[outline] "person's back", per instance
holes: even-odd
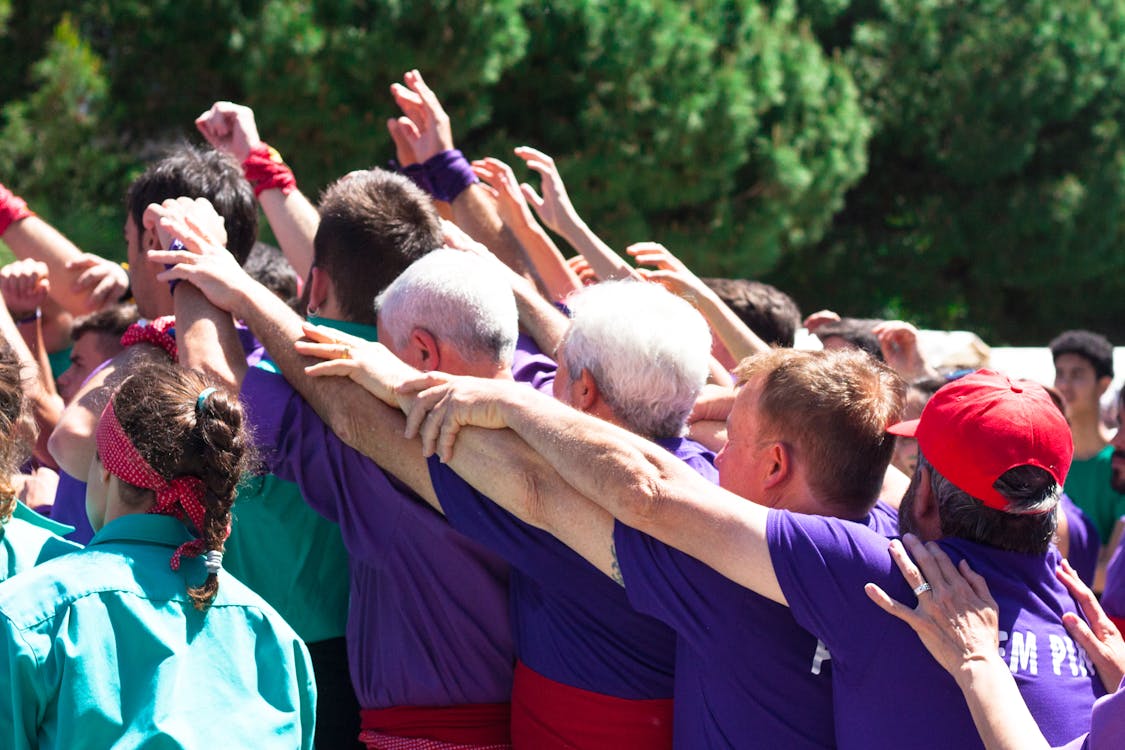
[[[206,613],[196,610],[186,590],[188,582],[206,577],[202,559],[185,560],[177,573],[169,568],[168,559],[177,546],[192,539],[181,522],[172,518],[144,514],[121,517],[100,530],[87,548],[43,564],[0,585],[1,691],[10,698],[0,701],[0,745],[11,748],[121,748],[156,742],[178,747],[217,746],[271,748],[311,747],[315,687],[308,655],[300,639],[270,606],[225,571],[220,571],[218,593]]]

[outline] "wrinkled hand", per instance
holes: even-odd
[[[79,272],[72,285],[72,290],[76,293],[87,293],[87,310],[95,311],[116,303],[126,292],[129,286],[128,273],[120,264],[90,253],[84,253],[80,258],[66,263],[67,271]]]
[[[250,151],[261,143],[252,108],[226,101],[219,101],[195,119],[196,127],[212,147],[233,157],[241,164],[248,156]]]
[[[533,148],[527,147],[519,147],[514,150],[515,155],[524,160],[529,168],[541,176],[542,197],[527,183],[520,184],[521,189],[525,197],[534,209],[542,223],[557,234],[564,235],[578,219],[564,184],[552,157]]]
[[[908,583],[913,589],[926,581],[933,589],[919,593],[917,606],[912,608],[891,598],[877,585],[869,582],[864,588],[869,597],[885,611],[903,621],[917,632],[923,644],[941,665],[956,679],[962,675],[962,669],[975,662],[999,660],[998,609],[983,577],[974,572],[965,560],[957,568],[936,543],[924,544],[913,535],[907,533],[902,542],[891,540],[890,553]],[[917,563],[917,567],[903,548],[903,542]]]
[[[500,381],[469,377],[458,377],[437,373],[429,373],[405,383],[397,389],[402,396],[415,398],[408,408],[406,434],[408,438],[418,435],[422,440],[424,456],[437,454],[444,463],[451,460],[457,435],[461,428],[469,425],[493,429],[501,429],[507,426],[503,416],[503,405],[518,397],[525,386],[509,381]]]
[[[807,329],[810,334],[815,334],[818,329],[827,324],[840,322],[841,318],[838,314],[830,310],[822,310],[808,316],[803,322],[803,326]]]
[[[169,247],[173,239],[178,239],[185,246],[184,250],[150,250],[146,255],[150,262],[174,266],[158,274],[156,278],[161,281],[183,280],[198,288],[215,307],[232,312],[240,294],[253,282],[230,253],[225,249],[226,235],[223,218],[216,213],[210,202],[203,198],[193,199],[182,197],[147,206],[143,219],[144,227],[156,230],[162,247]]]
[[[1057,578],[1067,587],[1086,619],[1071,613],[1063,614],[1063,622],[1071,636],[1089,655],[1104,686],[1109,694],[1116,691],[1125,673],[1125,643],[1119,630],[1101,607],[1095,595],[1082,581],[1067,561],[1063,560],[1062,564],[1056,571]]]
[[[400,135],[404,140],[404,145],[408,145],[417,161],[424,162],[437,154],[454,148],[450,120],[437,97],[424,81],[419,71],[415,69],[404,74],[404,85],[396,83],[391,86],[391,94],[406,117],[397,120]]]
[[[48,266],[43,262],[28,258],[11,263],[0,269],[0,293],[13,317],[21,317],[32,313],[46,302],[50,290]]]
[[[331,328],[304,323],[303,332],[308,341],[301,340],[294,343],[295,349],[300,355],[326,360],[306,367],[304,372],[311,377],[333,376],[350,378],[381,400],[396,408],[400,408],[401,404],[395,392],[396,386],[415,375],[415,371],[400,360],[384,346]]]
[[[634,243],[626,248],[626,253],[633,257],[637,264],[653,266],[656,270],[637,268],[637,273],[646,280],[661,284],[670,292],[678,296],[688,296],[699,295],[706,291],[705,285],[688,267],[661,244],[652,242]]]
[[[511,167],[503,161],[490,157],[483,159],[472,162],[472,169],[485,185],[488,193],[495,201],[499,215],[504,224],[512,228],[534,226],[534,217]]]
[[[881,322],[871,330],[879,342],[884,359],[887,364],[908,380],[926,375],[929,368],[918,347],[918,331],[912,324],[898,320]]]

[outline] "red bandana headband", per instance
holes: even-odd
[[[97,450],[103,465],[110,473],[130,484],[155,491],[156,501],[149,513],[179,517],[185,512],[199,532],[204,528],[205,512],[202,502],[206,490],[202,480],[193,476],[180,476],[168,481],[163,478],[146,462],[126,435],[115,414],[112,401],[104,408],[96,429]],[[172,570],[179,570],[182,555],[194,557],[204,553],[206,543],[200,538],[181,544],[172,557],[170,563]]]

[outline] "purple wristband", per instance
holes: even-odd
[[[396,160],[392,159],[389,163],[391,167],[394,171],[407,177],[418,187],[430,195],[433,196],[433,187],[423,165],[419,163],[412,164],[403,168]]]
[[[432,187],[431,192],[436,200],[452,203],[465,189],[479,181],[460,149],[451,149],[435,155],[423,164]]]

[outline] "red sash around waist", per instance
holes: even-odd
[[[633,700],[619,698],[564,685],[540,675],[520,662],[515,669],[512,697],[511,734],[514,748],[541,750],[569,749],[594,750],[670,750],[672,746],[672,721],[673,701],[669,699]]]
[[[1115,624],[1122,633],[1125,634],[1125,617],[1110,616],[1111,621]]]
[[[360,711],[361,728],[399,737],[429,739],[452,744],[479,745],[510,744],[510,703],[489,704],[469,704],[439,707],[422,707],[402,706],[383,709],[364,709]]]

